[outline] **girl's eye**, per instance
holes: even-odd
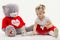
[[[38,14],[37,13],[37,15],[38,15]]]
[[[39,15],[41,14],[36,14]]]
[[[43,13],[45,13],[44,11]]]
[[[40,14],[41,16],[41,13]]]

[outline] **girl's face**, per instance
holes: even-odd
[[[40,17],[40,19],[44,17],[44,15],[45,11],[41,9],[37,10],[36,9],[36,13],[38,17],[39,19]]]

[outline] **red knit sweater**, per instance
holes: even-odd
[[[7,17],[3,18],[2,25],[2,29],[7,27],[7,26],[11,25],[15,28],[20,28],[24,26],[25,24],[20,16],[18,16],[13,18],[11,17]]]

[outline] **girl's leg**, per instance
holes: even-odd
[[[53,25],[50,29],[49,34],[50,35],[56,38],[58,37],[58,29],[54,26]]]
[[[24,28],[26,29],[27,35],[33,35],[33,29],[34,25],[31,25],[31,26]],[[37,34],[36,32],[35,36]]]
[[[54,30],[54,37],[56,37],[57,39],[58,35],[58,29],[56,27]]]
[[[25,28],[26,32],[34,31],[33,30],[33,26],[35,25],[31,25],[31,26]]]

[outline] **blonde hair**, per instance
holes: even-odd
[[[41,4],[37,7],[36,6],[36,10],[43,9],[44,10],[45,9],[45,5]]]

